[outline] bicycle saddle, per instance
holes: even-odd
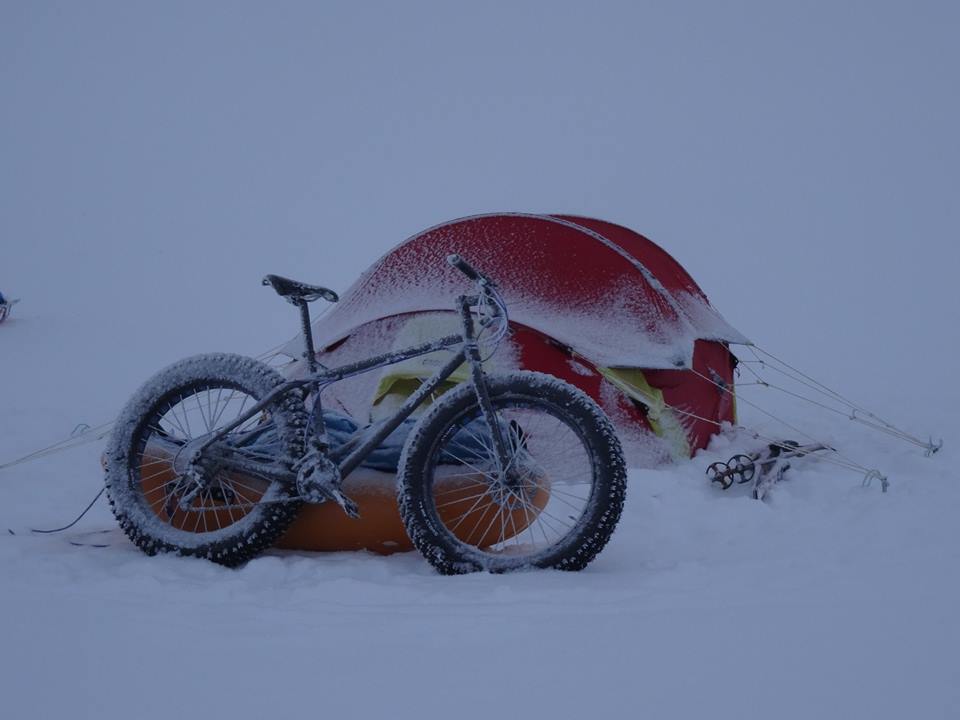
[[[270,285],[281,297],[287,298],[289,302],[296,304],[300,301],[309,302],[322,298],[333,303],[338,302],[339,298],[335,292],[323,287],[310,285],[289,279],[278,275],[268,274],[261,281],[264,286]]]

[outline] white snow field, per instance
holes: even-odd
[[[369,263],[410,234],[453,217],[499,210],[574,213],[612,219],[648,235],[684,263],[726,319],[755,342],[918,436],[945,440],[936,456],[764,388],[744,386],[743,396],[890,478],[889,492],[834,464],[802,460],[765,502],[708,485],[704,468],[754,443],[749,437],[723,438],[693,460],[655,470],[631,469],[625,514],[608,548],[584,571],[440,577],[417,555],[269,553],[236,570],[170,556],[147,558],[122,535],[103,499],[74,527],[58,535],[31,534],[73,519],[102,486],[99,442],[0,471],[0,715],[4,718],[578,718],[960,718],[960,493],[957,361],[959,354],[960,101],[956,92],[960,11],[955,3],[283,3],[0,3],[0,290],[23,300],[0,329],[0,464],[66,438],[79,423],[106,424],[147,376],[182,356],[211,350],[258,354],[294,335],[297,317],[258,281],[269,271],[344,290]],[[742,423],[786,439],[798,435],[741,402]]]

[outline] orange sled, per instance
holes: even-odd
[[[359,505],[360,517],[352,520],[334,503],[304,504],[289,530],[275,543],[279,548],[314,551],[366,550],[385,555],[414,549],[400,518],[396,496],[395,475],[360,467],[344,480],[343,491]],[[526,506],[509,511],[493,502],[478,504],[477,496],[489,486],[480,474],[464,476],[461,467],[450,465],[452,477],[436,479],[434,492],[443,495],[438,512],[444,524],[463,540],[478,528],[488,528],[478,542],[474,534],[469,543],[480,547],[489,546],[520,534],[536,519],[550,498],[550,484],[547,478],[539,478]],[[203,532],[235,522],[245,511],[235,509],[236,500],[210,498],[188,511],[176,508],[171,512],[164,489],[176,476],[171,455],[159,445],[153,445],[144,453],[141,468],[141,486],[153,512],[178,529]],[[263,493],[241,476],[229,476],[229,484],[240,492],[248,502],[256,502]],[[510,528],[512,535],[503,536],[503,528]],[[499,512],[501,522],[493,522]]]

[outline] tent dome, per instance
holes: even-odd
[[[451,310],[453,299],[468,289],[463,276],[444,261],[454,251],[498,283],[515,323],[537,330],[601,365],[666,369],[691,367],[696,339],[741,344],[749,341],[722,318],[686,271],[670,255],[648,239],[621,226],[589,218],[511,213],[475,216],[451,221],[414,235],[379,259],[344,295],[340,303],[314,323],[314,335],[318,348],[328,348],[362,325],[387,316],[418,312]]]

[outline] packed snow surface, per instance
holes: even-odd
[[[235,4],[5,3],[0,14],[0,290],[22,300],[0,328],[0,464],[60,440],[78,425],[109,422],[146,377],[183,356],[214,351],[255,355],[292,337],[300,327],[290,307],[258,284],[268,271],[343,290],[402,238],[447,219],[494,211],[559,212],[610,219],[647,235],[681,261],[726,319],[758,344],[918,435],[945,439],[935,456],[741,379],[743,396],[890,478],[889,492],[830,462],[801,461],[762,504],[739,485],[724,493],[706,482],[705,467],[755,443],[745,435],[723,438],[691,461],[630,473],[624,515],[608,547],[585,571],[440,577],[417,555],[268,553],[237,570],[170,556],[147,558],[125,539],[102,499],[76,527],[56,535],[31,534],[72,519],[102,487],[101,442],[0,471],[0,713],[5,718],[489,718],[944,719],[960,717],[960,491],[957,359],[960,355],[958,168],[958,4],[517,3]],[[767,434],[805,440],[745,402],[740,421]]]

